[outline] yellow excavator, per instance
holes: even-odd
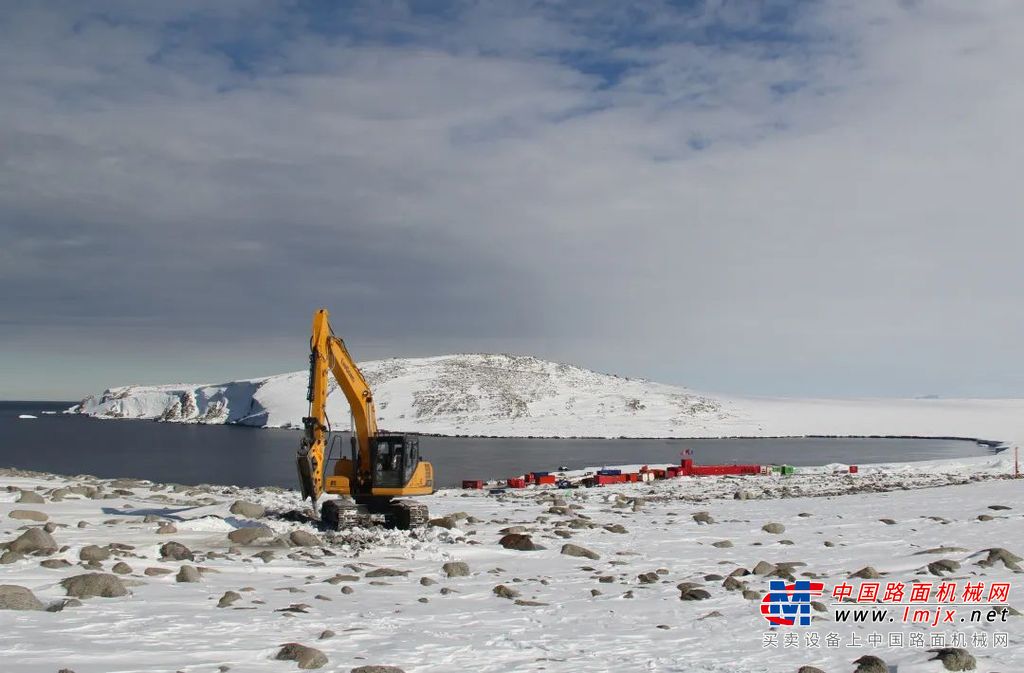
[[[315,513],[318,501],[323,494],[339,495],[343,498],[325,500],[321,507],[320,518],[324,526],[336,530],[354,525],[383,524],[391,528],[408,529],[426,525],[428,519],[427,506],[400,498],[433,494],[434,478],[432,465],[420,457],[418,438],[412,435],[392,434],[378,430],[373,396],[369,386],[341,339],[334,334],[329,323],[327,310],[321,308],[313,316],[308,390],[309,414],[303,418],[304,430],[297,456],[297,464],[303,499],[310,498]],[[351,411],[353,431],[350,456],[334,458],[327,442],[333,437],[326,409],[329,371],[333,375],[347,400]]]

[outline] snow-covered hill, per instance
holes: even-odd
[[[879,399],[811,400],[732,397],[699,393],[680,387],[592,372],[583,368],[522,356],[475,354],[371,361],[360,364],[375,394],[382,429],[428,433],[509,436],[666,437],[868,435],[958,436],[997,439],[1024,437],[1024,400],[893,400]],[[185,384],[110,388],[99,396],[90,396],[69,411],[102,418],[132,418],[199,423],[233,423],[262,427],[299,427],[306,412],[307,373],[302,371],[261,378],[206,385]],[[348,404],[332,383],[328,412],[336,427],[348,427]]]

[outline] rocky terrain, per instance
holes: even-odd
[[[293,491],[222,486],[189,486],[1,471],[0,484],[0,644],[5,671],[103,673],[135,671],[285,671],[303,669],[372,672],[647,670],[718,672],[792,671],[867,672],[859,657],[876,657],[906,673],[952,671],[969,657],[978,671],[1016,671],[1024,668],[1019,586],[1011,590],[1007,623],[957,626],[964,631],[1008,632],[1009,647],[973,646],[946,655],[923,648],[763,647],[767,625],[757,608],[771,578],[813,578],[831,586],[853,576],[912,582],[945,579],[1013,582],[1020,576],[1024,517],[1023,482],[1004,479],[1006,464],[969,466],[961,462],[871,468],[858,476],[822,470],[789,477],[701,478],[578,490],[529,489],[499,494],[446,490],[425,499],[435,517],[428,528],[413,533],[381,530],[323,531],[295,515],[303,506]],[[815,606],[814,631],[867,635],[879,627],[839,624],[825,598]]]

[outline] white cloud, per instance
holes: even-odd
[[[1011,2],[964,5],[950,1],[916,5],[856,2],[812,6],[793,26],[762,30],[766,17],[735,14],[735,2],[671,17],[662,10],[539,13],[480,3],[451,19],[365,9],[350,16],[354,34],[330,36],[272,4],[231,4],[227,17],[168,34],[166,9],[146,17],[122,5],[131,20],[77,20],[74,4],[65,12],[18,11],[0,28],[0,82],[6,95],[0,126],[0,279],[25,290],[0,301],[13,323],[59,327],[71,321],[124,325],[142,319],[191,334],[229,323],[275,335],[302,332],[309,307],[323,302],[364,318],[348,329],[394,353],[448,348],[526,350],[594,366],[711,387],[768,391],[1020,392],[1021,380],[1004,372],[1024,331],[1014,267],[1023,239],[1015,220],[1024,203],[1015,182],[1024,153],[1019,137],[1022,6]],[[208,33],[238,35],[254,24],[268,31],[250,70],[238,70]],[[603,58],[629,64],[609,85],[593,60]],[[275,44],[269,19],[285,27]]]

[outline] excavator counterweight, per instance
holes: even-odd
[[[378,430],[376,412],[370,387],[339,336],[335,336],[328,321],[328,312],[322,308],[314,314],[312,328],[309,383],[307,394],[309,413],[303,420],[303,434],[297,456],[297,465],[302,497],[310,498],[315,512],[320,497],[326,493],[344,497],[325,501],[320,516],[327,527],[338,528],[353,524],[382,523],[391,527],[407,529],[427,524],[426,506],[398,498],[434,493],[434,477],[432,465],[420,457],[418,437],[411,435],[389,433]],[[349,404],[353,425],[350,455],[335,459],[327,453],[327,442],[331,431],[326,410],[329,375],[333,375]]]

